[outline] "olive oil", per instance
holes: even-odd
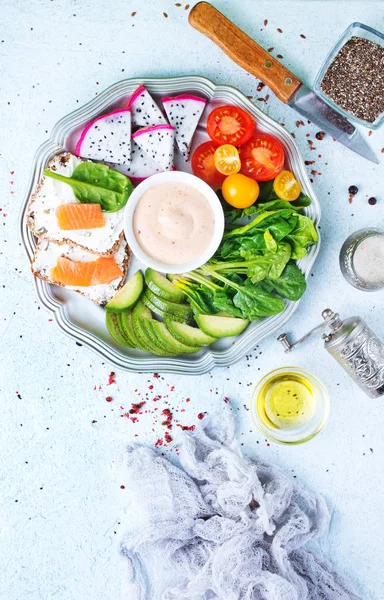
[[[279,373],[265,381],[260,390],[256,399],[256,408],[259,418],[266,426],[281,430],[294,430],[304,427],[313,417],[316,407],[316,390],[310,379],[299,373],[286,371],[283,373]]]

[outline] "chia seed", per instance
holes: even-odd
[[[321,83],[321,90],[339,106],[356,117],[369,123],[373,123],[384,111],[384,47],[367,39],[354,36],[348,40],[338,53],[328,68]]]

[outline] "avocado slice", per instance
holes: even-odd
[[[194,347],[183,344],[174,338],[164,323],[157,321],[153,319],[147,323],[151,328],[154,335],[158,341],[158,343],[163,345],[163,347],[168,349],[168,352],[174,355],[194,353],[202,349],[199,347]]]
[[[180,323],[167,318],[165,320],[165,325],[173,336],[180,342],[188,346],[194,347],[201,346],[201,347],[215,342],[218,338],[207,335],[200,329],[184,323]]]
[[[122,333],[117,320],[118,315],[114,312],[109,311],[105,313],[107,329],[113,339],[120,344],[127,347],[134,347],[130,339],[126,338]]]
[[[179,289],[175,286],[165,277],[160,273],[151,268],[147,268],[145,275],[145,281],[149,289],[157,296],[162,299],[177,303],[181,303],[185,298],[185,294]]]
[[[176,303],[158,297],[149,289],[147,289],[143,297],[144,303],[149,307],[149,303],[158,309],[161,313],[154,311],[161,316],[167,315],[177,321],[188,323],[193,323],[193,312],[188,304]]]
[[[149,335],[150,328],[149,327],[149,323],[153,321],[150,310],[139,300],[132,312],[132,323],[134,332],[142,347],[146,349],[149,352],[159,355],[166,356],[170,354],[158,343],[156,335]]]
[[[241,318],[212,315],[196,314],[195,319],[197,324],[202,331],[208,335],[219,338],[239,335],[239,334],[243,332],[248,325],[249,321]]]
[[[117,313],[132,307],[135,305],[143,290],[144,284],[144,280],[142,272],[139,269],[115,295],[105,307],[106,311],[113,311]]]
[[[117,321],[121,332],[124,337],[130,342],[132,346],[138,349],[145,350],[145,348],[141,345],[139,340],[135,334],[133,329],[132,320],[132,310],[127,310],[117,315]]]

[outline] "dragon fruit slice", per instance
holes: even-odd
[[[161,99],[168,118],[171,124],[175,129],[175,137],[179,149],[186,161],[188,160],[193,136],[205,106],[206,100],[200,97],[189,95],[181,95],[174,97],[165,97]]]
[[[133,134],[132,138],[141,149],[147,155],[157,164],[161,171],[165,171],[172,170],[174,154],[174,146],[175,130],[171,125],[165,124],[167,125],[158,125],[140,129]]]
[[[159,165],[139,147],[134,140],[132,140],[131,149],[131,163],[127,166],[121,166],[117,169],[121,171],[136,185],[148,177],[156,173],[161,172]]]
[[[131,114],[129,108],[124,108],[115,110],[108,114],[99,117],[87,125],[83,131],[77,143],[75,150],[75,154],[83,158],[106,161],[118,164],[129,164],[130,160],[131,146]]]
[[[144,126],[149,126],[163,124],[167,124],[166,120],[152,97],[143,85],[140,85],[133,93],[127,106],[131,110],[132,118],[132,125],[141,127]]]

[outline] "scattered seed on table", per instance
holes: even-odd
[[[373,205],[372,206],[376,204],[377,203],[377,199],[374,197],[370,197],[368,200],[369,205]]]
[[[163,11],[163,16],[166,18],[168,18],[168,14],[164,12]]]
[[[272,47],[268,49],[268,51],[269,53],[273,51],[274,49],[274,47]]]
[[[354,195],[355,195],[358,193],[358,189],[357,186],[353,185],[351,185],[348,190],[349,194]]]
[[[188,10],[190,6],[190,5],[189,4],[185,5],[185,8],[183,9]]]
[[[131,17],[134,17],[136,15],[136,11],[131,13]]]
[[[304,39],[306,39],[306,36],[304,34],[300,34],[300,37]]]
[[[279,28],[277,28],[277,30],[279,33],[283,33],[283,31]]]
[[[321,140],[320,141],[324,139],[325,133],[324,131],[320,131],[318,132],[317,132],[315,136],[317,140]]]
[[[283,59],[283,55],[279,54],[276,56],[280,59]]]
[[[268,21],[266,18],[264,21],[264,26],[267,26],[268,22]]]

